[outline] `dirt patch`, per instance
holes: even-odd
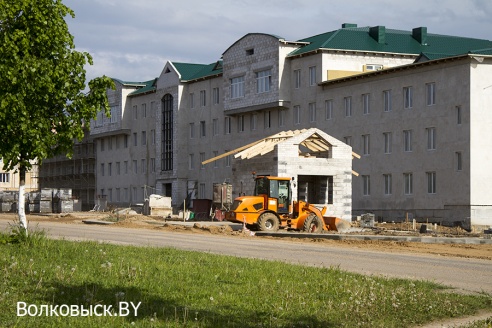
[[[236,237],[251,238],[253,234],[249,231],[235,231],[228,225],[212,225],[208,222],[197,222],[192,225],[178,222],[167,222],[159,217],[152,217],[140,215],[115,215],[110,213],[92,212],[77,212],[75,213],[49,214],[28,214],[27,218],[31,223],[47,221],[71,224],[83,224],[82,220],[98,220],[112,222],[111,226],[159,230],[170,232],[209,234]],[[492,260],[492,244],[444,244],[392,241],[360,240],[334,240],[319,238],[306,238],[302,239],[294,238],[281,238],[290,242],[305,243],[321,243],[328,246],[355,248],[396,253],[416,253],[433,255]],[[369,229],[359,232],[352,232],[351,234],[363,234],[403,236],[419,236],[420,224],[414,230],[412,225],[397,223],[376,224],[375,229]],[[478,238],[478,234],[470,233],[459,227],[446,227],[430,225],[426,236],[469,237]],[[13,213],[0,213],[0,219],[10,221],[14,224],[17,220],[17,215]],[[274,237],[260,237],[264,238],[276,238]]]

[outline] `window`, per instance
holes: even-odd
[[[262,93],[270,91],[271,85],[271,71],[270,69],[268,70],[260,71],[256,73],[257,91],[257,93]]]
[[[190,123],[189,126],[189,133],[190,139],[194,139],[195,137],[195,132],[194,123]]]
[[[105,174],[105,165],[106,164],[102,163],[101,162],[100,167],[101,176],[104,176]]]
[[[141,138],[142,138],[141,142],[144,147],[147,143],[146,142],[146,131],[142,131],[141,134]]]
[[[298,70],[294,70],[294,85],[295,89],[299,89],[301,85],[301,71],[299,68]]]
[[[200,137],[202,138],[206,136],[206,125],[205,121],[200,121]]]
[[[133,119],[136,120],[138,119],[138,109],[137,105],[134,105],[133,108]]]
[[[128,174],[128,161],[124,161],[124,174]]]
[[[363,195],[365,196],[369,196],[370,194],[370,176],[368,175],[362,175],[363,185]]]
[[[413,174],[411,173],[404,173],[404,194],[407,195],[412,195],[413,193]]]
[[[10,181],[10,173],[0,173],[0,183],[9,183]]]
[[[271,128],[271,111],[268,111],[264,112],[264,128],[266,129]]]
[[[121,199],[120,194],[120,188],[116,188],[116,201],[119,202],[120,202]]]
[[[127,201],[129,200],[129,190],[128,188],[124,188],[123,197],[125,198],[122,200]]]
[[[138,145],[138,138],[137,133],[133,133],[133,145],[136,146]]]
[[[200,183],[199,186],[199,197],[202,199],[206,198],[205,197],[205,193],[206,187],[205,183]]]
[[[344,101],[345,117],[351,117],[352,115],[352,110],[351,97],[346,97],[345,96]]]
[[[231,98],[233,99],[237,98],[244,97],[244,76],[240,76],[242,77],[237,77],[233,78],[230,80],[231,84],[231,91],[230,89],[231,94]]]
[[[206,92],[205,90],[201,90],[200,93],[200,106],[202,107],[206,106]]]
[[[245,54],[246,52],[246,56],[250,56],[254,55],[254,48],[249,48],[251,49],[246,49]]]
[[[105,151],[105,140],[103,137],[100,141],[100,149],[101,151]]]
[[[142,115],[141,113],[142,118],[146,118],[147,116],[146,105],[145,103],[141,105],[141,107]]]
[[[456,112],[457,124],[460,125],[462,124],[462,110],[461,106],[456,106]]]
[[[173,170],[174,137],[174,117],[173,113],[174,105],[174,99],[172,95],[166,94],[162,99],[161,103],[162,113],[162,117],[161,144],[161,171],[169,171]]]
[[[119,136],[116,136],[115,139],[115,145],[116,149],[119,149],[120,147],[120,140]],[[87,151],[87,149],[85,150]],[[87,154],[87,152],[85,153]]]
[[[138,165],[137,160],[133,160],[133,168],[134,174],[137,174],[138,172]]]
[[[370,113],[370,94],[364,94],[363,93],[362,98],[363,114],[366,115]]]
[[[344,139],[344,143],[350,146],[352,146],[352,137],[350,136],[345,136]]]
[[[363,154],[364,155],[369,155],[370,153],[370,135],[366,134],[368,135],[362,135]]]
[[[193,170],[194,168],[194,154],[189,154],[189,170]]]
[[[141,159],[141,173],[144,174],[145,174],[147,170],[146,159]]]
[[[316,66],[311,66],[313,67],[309,67],[309,76],[310,86],[312,86],[316,85]]]
[[[191,110],[192,109],[195,107],[194,102],[194,93],[190,93],[189,96],[189,101]]]
[[[310,121],[311,123],[316,122],[316,103],[309,103],[309,111]]]
[[[114,123],[117,122],[118,115],[117,110],[118,109],[117,106],[111,106],[110,111],[111,115],[110,119],[110,123]]]
[[[404,104],[404,108],[407,109],[411,109],[413,106],[413,94],[412,87],[404,87],[403,90]]]
[[[229,155],[225,157],[225,165],[226,167],[230,167],[231,165],[231,155]],[[229,150],[225,150],[225,153],[229,152]]]
[[[219,134],[219,126],[218,119],[213,119],[212,124],[213,122],[213,135],[216,136]]]
[[[435,150],[436,148],[436,129],[433,127],[426,129],[427,139],[427,150]]]
[[[330,99],[325,101],[325,119],[327,120],[331,120],[333,117],[333,100]]]
[[[231,134],[231,118],[229,117],[225,117],[224,121],[225,123],[225,134]]]
[[[293,107],[294,119],[294,124],[296,125],[300,124],[301,120],[300,115],[300,107],[301,106],[297,105]]]
[[[157,110],[157,106],[155,101],[152,101],[151,104],[151,117],[155,117],[156,115]]]
[[[436,192],[436,172],[426,172],[428,189],[428,193],[431,194],[435,194]]]
[[[156,163],[155,158],[150,158],[150,161],[151,173],[155,173],[156,171]]]
[[[213,157],[217,157],[219,154],[219,152],[217,151],[213,151]],[[218,160],[216,160],[212,163],[214,163],[214,168],[218,168]]]
[[[391,195],[392,193],[392,175],[390,174],[385,174],[383,175],[384,179],[384,194],[387,195]]]
[[[404,152],[411,152],[412,150],[412,137],[413,131],[411,130],[404,130],[403,133]]]
[[[154,145],[156,144],[156,138],[155,131],[153,128],[151,131],[151,144]]]
[[[132,190],[132,199],[134,202],[138,201],[137,188],[138,187],[133,187]]]
[[[462,171],[463,169],[462,157],[462,152],[457,152],[455,153],[456,161],[456,170],[458,171]]]
[[[112,190],[110,187],[108,190],[108,201],[111,202],[112,202]]]
[[[244,132],[245,128],[245,119],[244,115],[239,115],[238,120],[238,132]]]
[[[258,115],[256,114],[252,114],[250,118],[250,127],[251,131],[253,131],[257,129],[257,125]]]
[[[384,108],[384,112],[388,112],[392,111],[392,95],[391,90],[386,90],[384,91],[383,92],[383,98]]]
[[[120,173],[120,162],[116,162],[116,175],[120,175],[121,171]]]
[[[426,86],[426,100],[427,106],[430,106],[435,105],[435,83],[427,83]]]
[[[384,134],[383,132],[384,140],[384,153],[387,154],[391,154],[392,150],[392,133],[390,132],[385,132]]]
[[[124,135],[123,138],[123,144],[124,148],[128,148],[128,135]]]
[[[283,109],[279,109],[278,114],[279,123],[279,127],[284,127],[285,125],[285,121],[287,110]]]
[[[113,146],[112,148],[113,142],[113,138],[115,137],[108,137],[108,150],[112,150]]]
[[[108,176],[112,176],[112,163],[110,163],[112,162],[108,163]]]
[[[203,164],[202,164],[205,160],[205,154],[206,153],[202,152],[200,154],[200,169],[203,169],[201,170],[205,169],[205,165]]]
[[[213,104],[215,105],[220,103],[220,99],[219,88],[213,88],[212,91]]]

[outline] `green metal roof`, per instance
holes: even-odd
[[[356,24],[350,24],[344,28],[299,40],[301,42],[308,42],[309,44],[290,53],[289,56],[294,56],[304,54],[322,49],[327,49],[370,52],[378,52],[404,54],[412,54],[417,55],[423,53],[441,54],[445,56],[453,56],[467,53],[474,49],[487,49],[492,47],[492,41],[487,40],[443,35],[433,34],[427,33],[427,28],[423,27],[417,28],[412,31],[407,31],[387,29],[383,26],[369,27],[352,27]]]
[[[132,96],[139,95],[151,92],[154,92],[156,89],[156,84],[157,78],[155,78],[155,79],[143,82],[142,83],[141,81],[139,86],[143,86],[130,93],[129,96]]]
[[[211,64],[197,64],[187,63],[171,62],[173,66],[174,66],[181,76],[181,81],[184,82],[205,78],[223,73],[222,66],[222,61],[218,61]]]

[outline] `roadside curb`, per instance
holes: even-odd
[[[416,242],[434,244],[440,243],[443,244],[492,244],[492,239],[457,237],[443,237],[421,236],[392,236],[370,235],[331,234],[320,234],[300,233],[278,232],[274,233],[264,232],[256,232],[256,236],[264,236],[285,238],[314,239],[346,240],[356,240],[360,241],[362,240],[385,241],[408,242]]]

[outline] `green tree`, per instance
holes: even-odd
[[[84,92],[86,85],[85,64],[92,64],[92,58],[89,53],[75,51],[74,38],[70,33],[65,18],[75,18],[74,12],[59,0],[0,0],[0,156],[3,160],[5,170],[17,170],[20,175],[18,210],[20,227],[27,233],[27,223],[24,206],[25,200],[25,173],[32,168],[32,161],[40,163],[45,159],[58,154],[72,155],[74,138],[81,140],[85,126],[103,108],[109,117],[109,106],[106,94],[107,88],[114,88],[113,80],[105,76],[88,81],[89,92]]]

